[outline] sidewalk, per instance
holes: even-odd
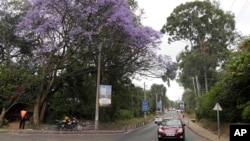
[[[181,113],[180,115],[181,119],[183,122],[184,123],[186,124],[186,128],[187,127],[194,132],[203,137],[211,141],[229,141],[229,138],[226,138],[222,136],[218,137],[218,135],[213,133],[210,131],[204,128],[197,124],[198,123],[193,122],[193,119],[188,118],[190,117],[184,116],[184,119]]]
[[[89,130],[75,131],[63,131],[47,130],[41,130],[25,129],[21,130],[17,129],[17,130],[0,129],[0,133],[6,133],[23,134],[121,134],[127,131],[123,130],[95,130],[97,131],[93,130]]]
[[[102,130],[104,129],[95,130],[91,127],[92,128],[84,128],[81,130],[59,130],[59,131],[54,129],[54,126],[46,125],[44,125],[44,127],[40,129],[32,129],[28,127],[27,127],[24,129],[18,129],[19,127],[19,122],[18,122],[10,124],[10,128],[0,128],[0,133],[6,133],[23,134],[60,134],[122,134],[144,126],[148,123],[146,122],[140,122],[134,125],[130,125],[121,129],[108,129]]]

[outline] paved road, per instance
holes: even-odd
[[[0,133],[0,141],[157,141],[157,125],[153,123],[151,123],[147,125],[142,127],[125,133],[107,134],[32,134],[12,132],[4,133]],[[197,135],[187,128],[186,129],[186,141],[209,141]],[[165,117],[174,116],[178,116],[176,112],[172,111],[170,112],[169,112],[164,115]]]

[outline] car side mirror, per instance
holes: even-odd
[[[161,122],[158,122],[157,125],[160,126],[161,124]]]

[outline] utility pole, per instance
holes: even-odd
[[[95,115],[95,130],[98,130],[99,114],[99,99],[100,83],[100,78],[101,62],[101,47],[100,45],[98,56],[98,60],[97,73],[96,92],[96,100]]]
[[[207,80],[207,76],[205,67],[204,66],[204,71],[205,81],[205,85],[206,93],[208,93],[208,87]]]
[[[146,98],[145,87],[145,81],[144,83],[144,99],[146,102]],[[146,111],[144,111],[144,120],[146,120]]]
[[[165,96],[164,89],[164,85],[162,88],[162,96],[160,98],[161,109],[161,113],[163,113],[164,107],[163,109],[164,106],[163,105],[162,98],[166,97]]]
[[[157,115],[158,108],[157,110],[157,96],[158,94],[156,92],[155,96],[156,94],[156,106],[155,104],[156,108],[156,111],[155,111]]]
[[[160,112],[162,115],[162,100],[160,95],[160,102],[159,102],[161,107],[160,108]]]
[[[196,108],[198,108],[198,98],[195,84],[195,80],[193,76],[192,78],[194,90],[196,101]]]
[[[197,91],[197,95],[200,96],[200,89],[198,77],[196,74],[196,81]]]

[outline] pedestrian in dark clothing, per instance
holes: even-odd
[[[22,110],[21,109],[20,116],[20,122],[19,129],[24,129],[25,128],[25,124],[27,117],[27,112],[25,108]]]

